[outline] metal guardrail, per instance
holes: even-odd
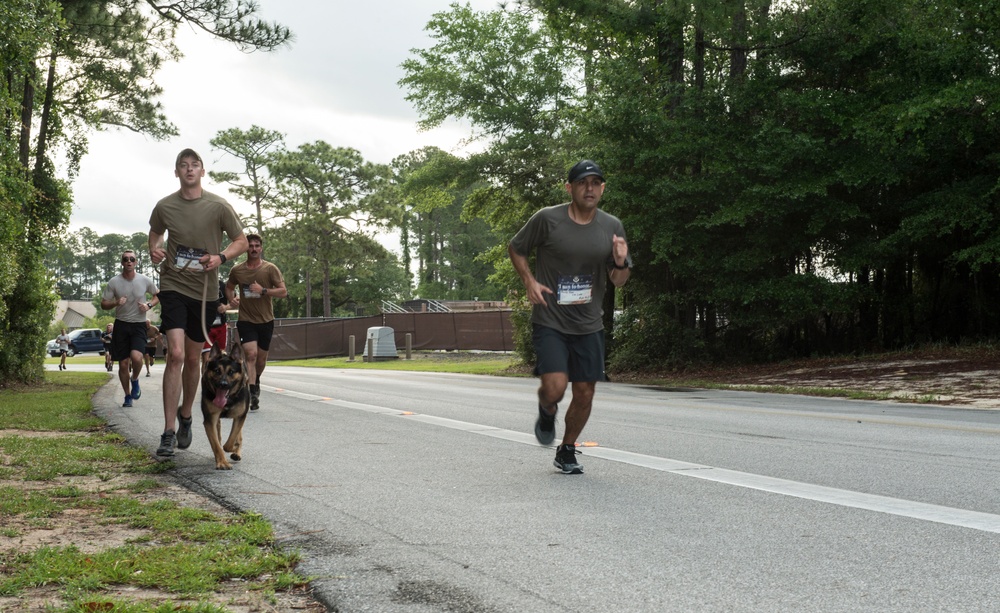
[[[405,313],[410,312],[401,306],[390,301],[383,300],[381,304],[382,311],[385,313]]]
[[[427,300],[428,310],[430,312],[450,312],[451,310],[448,306],[439,301],[435,300]]]
[[[426,305],[426,310],[422,309],[418,310],[412,307],[405,307],[390,301],[383,300],[381,304],[383,313],[404,313],[427,312],[443,313],[452,312],[452,309],[442,302],[437,300],[428,299],[422,301],[422,305]]]

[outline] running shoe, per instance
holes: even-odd
[[[150,377],[150,375],[151,377],[150,372],[147,372],[145,376],[148,377]]]
[[[251,411],[255,411],[259,409],[259,398],[260,390],[259,386],[250,386],[251,399],[250,408]]]
[[[131,381],[131,395],[133,399],[139,399],[141,395],[141,391],[138,380],[136,379]]]
[[[534,430],[536,438],[541,445],[548,445],[552,443],[555,437],[555,419],[558,412],[558,406],[556,405],[552,414],[550,414],[539,404],[538,409],[539,415],[536,421]]]
[[[573,445],[559,445],[554,462],[555,467],[559,469],[565,474],[583,474],[583,466],[576,461],[576,455],[579,453]]]
[[[174,456],[175,434],[173,431],[166,431],[161,436],[161,442],[159,447],[156,452],[157,456]]]
[[[192,433],[191,429],[192,423],[192,417],[185,418],[179,415],[178,414],[179,427],[176,434],[176,447],[179,449],[187,449],[190,445],[192,441]]]
[[[126,395],[122,406],[127,408],[131,408],[133,405],[132,400],[132,396],[130,395]]]

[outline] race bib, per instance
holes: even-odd
[[[261,294],[250,290],[250,284],[246,284],[242,286],[243,298],[260,298]]]
[[[182,245],[178,245],[175,261],[175,267],[180,270],[195,271],[205,270],[199,259],[208,253],[207,250],[195,248],[186,247]]]
[[[557,304],[562,305],[569,305],[586,304],[592,302],[593,288],[593,276],[589,275],[561,275],[558,277],[557,294]]]

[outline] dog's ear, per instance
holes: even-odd
[[[222,354],[222,350],[217,343],[213,343],[209,353],[209,360],[214,360],[219,358]]]
[[[233,359],[239,361],[244,361],[244,353],[240,343],[234,342],[231,347],[229,352],[229,356]]]

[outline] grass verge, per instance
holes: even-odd
[[[518,376],[528,373],[517,370],[516,358],[509,354],[431,353],[413,353],[411,359],[397,359],[365,362],[359,355],[352,361],[345,357],[317,358],[298,360],[274,361],[273,365],[288,366],[298,366],[326,368],[388,370],[455,373],[464,374]]]
[[[307,597],[307,579],[293,572],[299,555],[279,548],[269,523],[256,513],[234,513],[184,506],[174,499],[168,479],[159,475],[172,466],[172,462],[157,462],[146,451],[131,446],[91,413],[91,395],[108,380],[105,373],[48,373],[43,386],[0,390],[0,611],[104,611],[137,613],[171,611],[289,610],[315,609],[318,605]]]

